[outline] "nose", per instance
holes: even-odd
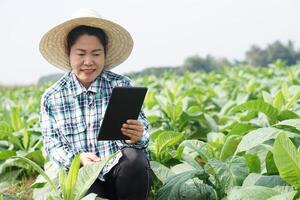
[[[93,65],[93,61],[91,57],[90,56],[86,56],[84,60],[84,65],[89,66]]]

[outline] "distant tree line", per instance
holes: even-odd
[[[269,64],[279,60],[283,61],[288,66],[294,65],[300,63],[300,50],[296,50],[292,41],[288,41],[286,45],[278,40],[262,48],[256,45],[252,45],[249,50],[246,51],[245,56],[245,60],[238,60],[230,61],[225,58],[219,58],[209,55],[202,57],[198,55],[194,55],[186,58],[181,66],[173,67],[154,67],[148,68],[139,72],[133,73],[128,73],[127,76],[133,77],[147,75],[151,74],[155,75],[159,75],[167,71],[173,71],[178,74],[182,74],[186,71],[190,71],[192,72],[201,70],[207,72],[218,69],[225,66],[231,66],[239,64],[247,64],[252,66],[263,67],[267,67]]]
[[[288,41],[286,45],[280,42],[281,41],[276,41],[271,44],[267,45],[268,46],[264,49],[263,49],[256,45],[251,46],[249,50],[247,51],[246,52],[246,63],[250,65],[256,66],[260,66],[265,67],[269,64],[274,62],[279,59],[285,61],[288,66],[293,65],[294,65],[300,62],[300,51],[295,49],[294,45],[292,41]]]
[[[191,71],[192,72],[201,70],[207,72],[218,69],[225,66],[231,66],[239,64],[247,64],[253,66],[262,67],[266,67],[270,64],[278,60],[282,60],[288,66],[294,65],[300,63],[300,50],[295,49],[293,42],[289,41],[285,44],[277,40],[263,48],[256,45],[252,45],[249,50],[246,51],[245,56],[245,60],[238,60],[230,61],[225,58],[219,58],[209,55],[202,57],[198,55],[194,55],[186,58],[181,66],[171,66],[153,67],[149,67],[145,69],[138,72],[135,72],[124,74],[132,78],[151,74],[157,76],[161,75],[165,72],[173,72],[178,74],[182,74],[187,71]],[[47,76],[43,77],[39,80],[39,84],[49,81],[55,81],[59,79],[63,74],[54,74]]]

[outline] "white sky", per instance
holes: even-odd
[[[0,22],[1,26],[0,33],[0,84],[25,84],[36,83],[40,76],[62,71],[50,65],[43,59],[38,50],[39,41],[43,34],[53,27],[69,18],[73,12],[80,8],[91,8],[98,11],[103,18],[116,22],[126,28],[132,35],[135,43],[133,51],[128,60],[113,70],[118,73],[137,71],[150,66],[179,65],[189,56],[196,54],[203,56],[210,54],[221,57],[243,59],[245,51],[249,49],[250,45],[256,44],[262,47],[278,39],[285,43],[289,38],[296,43],[296,48],[300,48],[300,1],[294,0],[105,0],[50,0],[46,1],[30,0],[0,0]]]

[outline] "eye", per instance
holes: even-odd
[[[80,53],[81,54],[76,54],[79,56],[84,56],[84,54]]]

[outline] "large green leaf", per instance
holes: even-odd
[[[153,153],[155,153],[157,157],[162,159],[162,154],[164,154],[166,149],[169,147],[173,147],[174,145],[178,143],[183,139],[183,135],[182,133],[178,133],[169,131],[165,131],[161,132],[159,136],[158,136],[154,142],[155,152]]]
[[[241,186],[243,182],[244,179],[248,176],[249,172],[245,158],[235,156],[237,157],[230,158],[225,161],[226,162],[221,162],[220,160],[210,159],[208,163],[212,168],[214,170],[214,174],[220,182],[223,192],[227,193],[232,187],[237,186]]]
[[[256,146],[257,146],[263,143],[268,140],[276,138],[279,133],[283,131],[282,130],[269,127],[271,128],[263,128],[257,129],[248,133],[248,134],[244,136],[238,146],[236,151],[237,153],[240,152],[249,150]]]
[[[191,165],[195,167],[196,169],[200,167],[200,159],[204,161],[202,162],[207,162],[210,158],[214,158],[214,151],[212,147],[207,143],[197,140],[184,140],[179,146],[177,150],[177,152],[178,158],[179,158],[187,162]]]
[[[246,178],[243,183],[243,187],[247,187],[256,185],[257,186],[262,186],[266,187],[273,188],[277,186],[285,186],[289,184],[285,181],[278,175],[265,176],[260,174],[254,173],[250,173]]]
[[[169,169],[169,168],[158,162],[154,161],[150,161],[151,168],[158,179],[164,184],[166,183],[167,179],[176,174]]]
[[[298,130],[299,132],[300,130],[300,119],[288,119],[290,120],[285,120],[280,122],[274,125],[277,126],[289,126]]]
[[[227,198],[229,200],[265,200],[271,197],[275,196],[279,194],[280,193],[268,187],[256,186],[251,186],[247,187],[237,188],[231,190]]]
[[[75,185],[77,180],[79,168],[80,166],[80,156],[81,155],[77,154],[72,161],[70,168],[70,169],[64,183],[64,189],[63,194],[64,200],[72,200],[76,197],[75,196],[73,192],[75,189]]]
[[[63,189],[63,184],[64,183],[60,184],[58,179],[62,177],[59,176],[59,167],[54,161],[50,161],[46,163],[45,162],[44,170],[45,168],[45,173],[49,176],[55,185],[56,186],[60,185],[61,186],[60,191],[64,190]],[[33,194],[32,198],[35,200],[48,200],[49,195],[50,196],[54,199],[55,194],[51,188],[51,187],[48,181],[47,183],[44,187],[40,188],[36,188],[33,190]],[[37,184],[46,182],[45,178],[41,175],[39,175],[36,179],[35,183],[32,184]],[[63,168],[60,170],[65,172]]]
[[[185,185],[187,181],[197,177],[201,179],[202,180],[206,180],[209,176],[202,170],[203,171],[195,170],[191,170],[193,171],[188,171],[178,174],[175,175],[169,178],[164,186],[158,191],[157,195],[157,199],[160,200],[164,200],[183,199],[188,199],[181,194],[184,193],[188,190],[189,190],[187,185]],[[198,191],[192,190],[191,188],[195,188],[195,186],[190,186],[190,190],[194,194],[190,194],[187,196],[201,197],[204,199],[212,199],[209,197],[214,197],[215,193],[213,189],[209,186],[205,187],[206,188],[201,187],[200,186]],[[203,188],[204,189],[201,194],[199,190]],[[181,191],[183,190],[184,192]]]
[[[236,112],[245,110],[249,111],[260,112],[264,113],[271,121],[275,121],[277,120],[278,110],[274,107],[271,105],[267,103],[262,100],[252,100],[247,102],[236,106],[232,108],[231,112]]]
[[[274,145],[274,152],[273,154],[275,163],[282,178],[295,187],[299,189],[300,187],[300,156],[295,147],[286,134],[282,133],[276,139]]]
[[[86,193],[90,187],[95,181],[99,175],[99,174],[107,162],[111,157],[109,157],[100,161],[80,168],[78,174],[77,181],[74,188],[73,192],[73,196],[72,194],[74,200],[80,200]]]
[[[291,192],[285,193],[273,196],[273,197],[266,199],[269,200],[293,200],[295,195],[296,195],[297,191],[293,191]]]

